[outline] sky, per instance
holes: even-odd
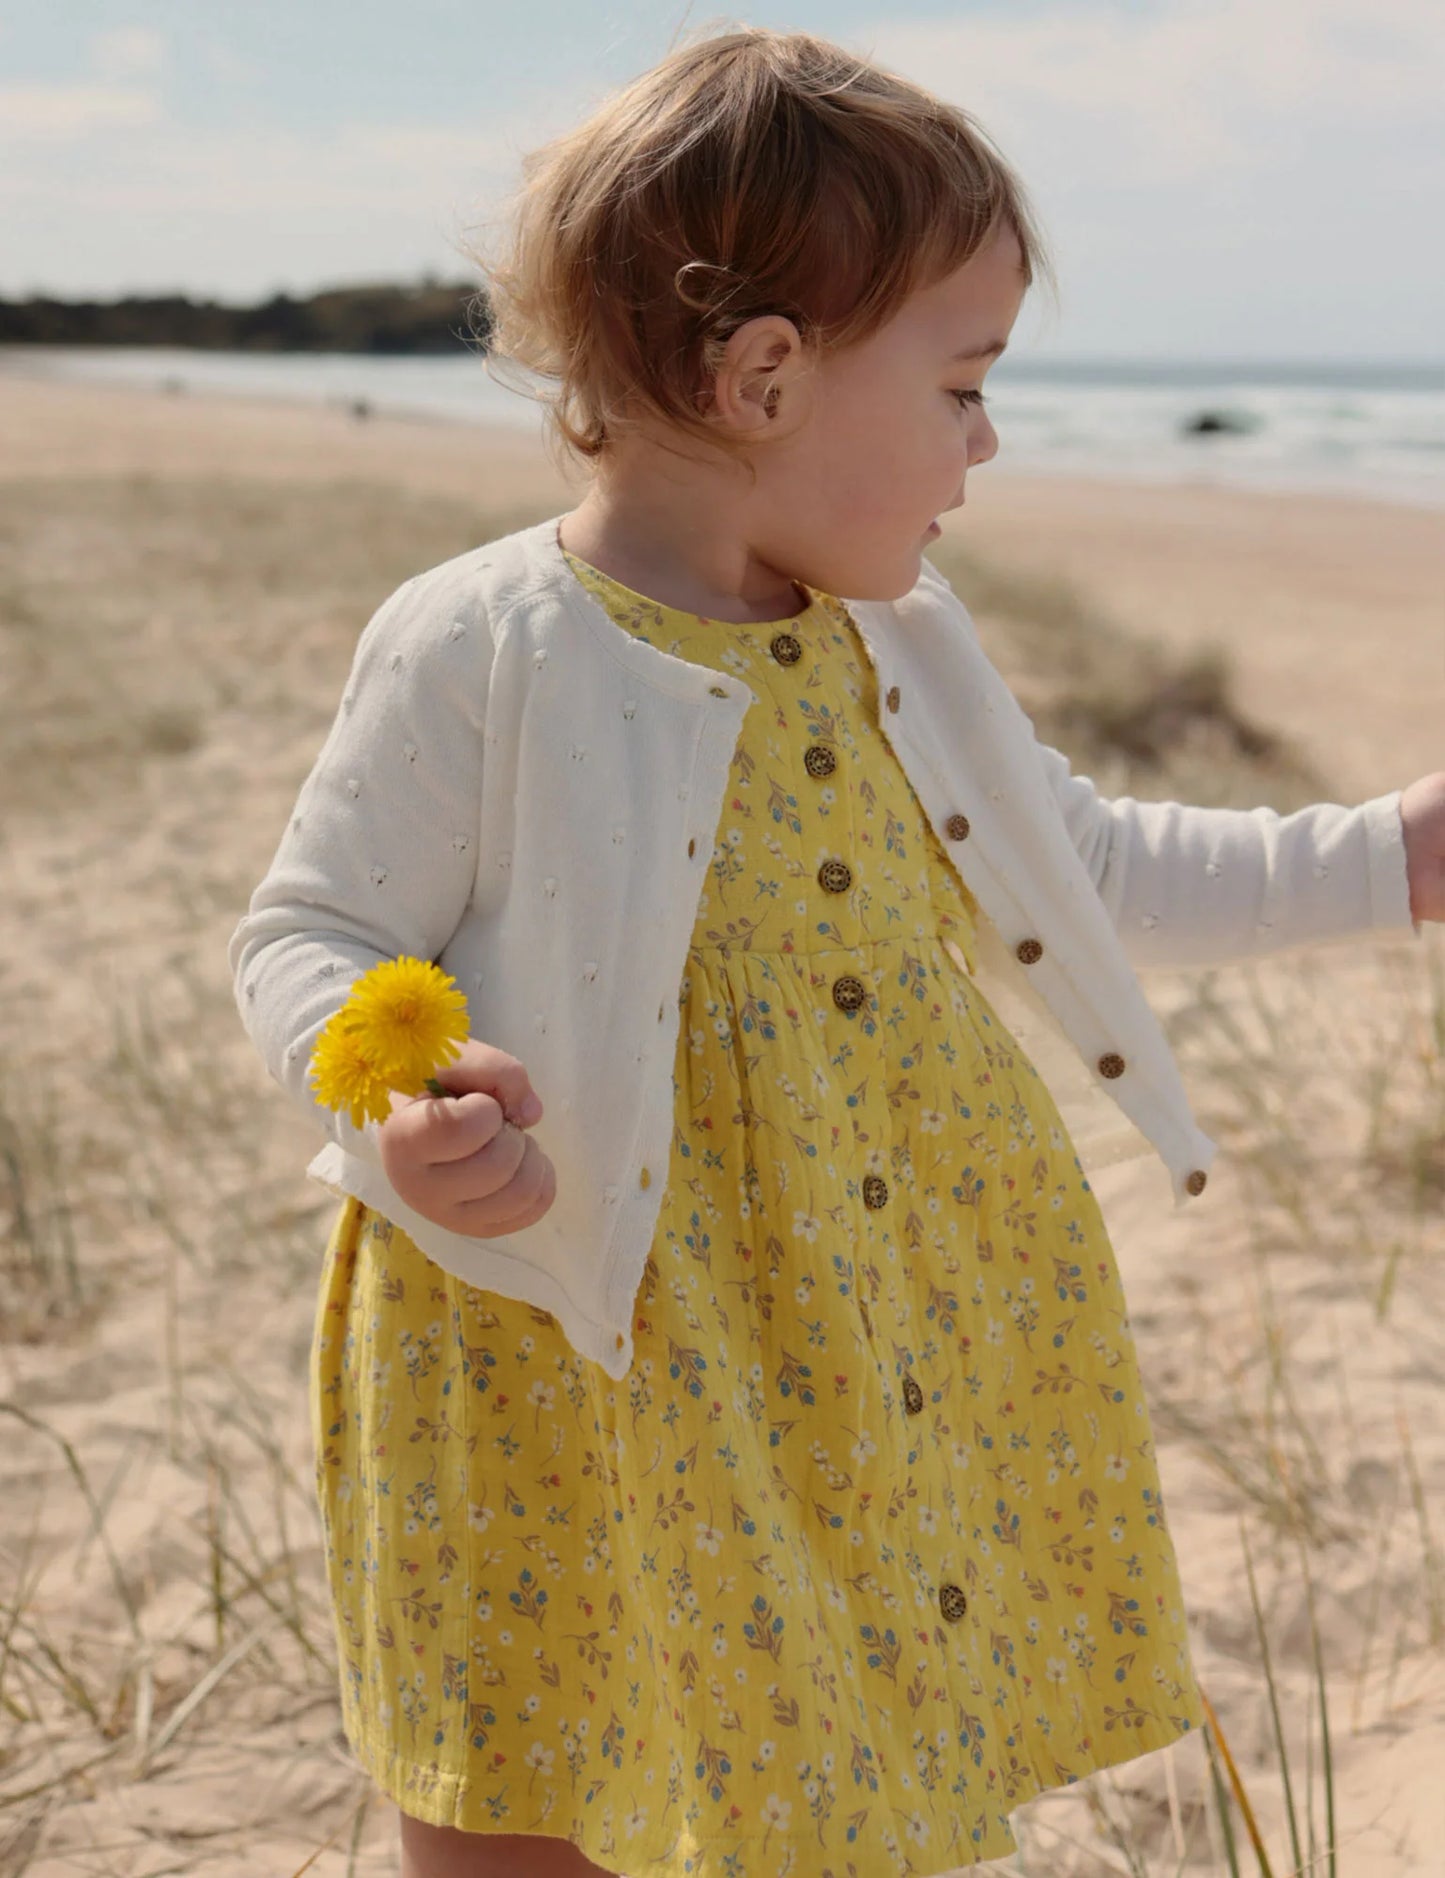
[[[1443,0],[829,0],[717,13],[672,0],[262,0],[0,0],[0,298],[177,293],[236,302],[376,280],[477,279],[462,250],[498,225],[526,152],[567,129],[686,36],[747,24],[824,35],[970,110],[1023,178],[1059,273],[1060,305],[1028,295],[1010,351],[1044,359],[1442,360],[1445,349],[1445,13]]]

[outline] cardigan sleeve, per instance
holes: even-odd
[[[485,704],[492,646],[485,614],[475,598],[435,569],[402,585],[381,604],[361,634],[334,721],[299,794],[270,866],[229,940],[228,957],[238,1010],[268,1072],[332,1141],[379,1166],[378,1121],[356,1128],[347,1116],[318,1104],[309,1082],[310,1055],[326,1022],[346,1000],[353,982],[379,962],[406,954],[432,961],[455,931],[473,891],[480,812]]]
[[[1074,775],[1066,755],[1035,739],[1037,751],[1069,832],[1134,966],[1207,966],[1353,938],[1375,931],[1422,933],[1411,917],[1399,789],[1352,807],[1321,802],[1285,816],[1265,806],[1242,810],[1101,797],[1089,777]]]

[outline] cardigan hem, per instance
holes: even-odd
[[[553,1316],[578,1355],[599,1364],[614,1381],[625,1378],[632,1358],[630,1315],[623,1325],[598,1320],[564,1290],[556,1276],[527,1257],[501,1249],[494,1240],[451,1233],[405,1205],[380,1170],[374,1170],[331,1142],[307,1165],[307,1175],[340,1199],[356,1198],[399,1226],[425,1255],[463,1283],[511,1297]]]

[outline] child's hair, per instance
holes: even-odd
[[[559,382],[545,403],[549,437],[590,467],[640,412],[724,450],[735,444],[702,416],[727,337],[752,317],[779,312],[793,321],[812,358],[870,337],[916,289],[932,285],[965,264],[1005,224],[1019,238],[1026,289],[1041,275],[1058,289],[1023,186],[968,112],[810,33],[744,27],[685,45],[610,97],[580,126],[524,157],[507,253],[493,265],[469,246],[488,283],[472,306],[491,321],[479,334],[489,353]]]

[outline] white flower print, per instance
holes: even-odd
[[[847,1451],[860,1465],[878,1454],[878,1443],[866,1429],[859,1429],[852,1446]]]

